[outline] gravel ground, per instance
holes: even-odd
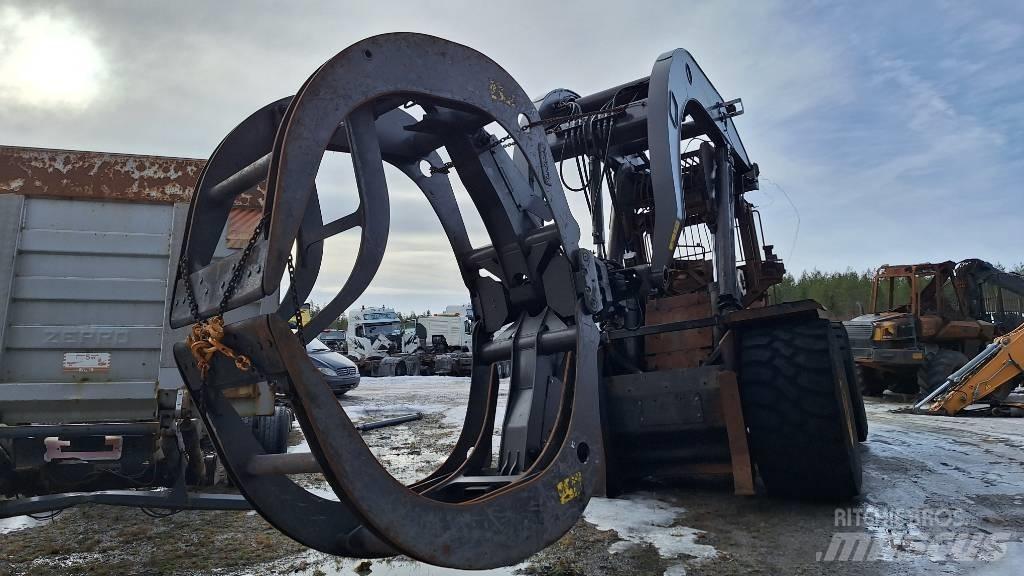
[[[1024,555],[1024,442],[1019,419],[943,418],[892,413],[894,402],[868,401],[872,434],[861,450],[865,465],[865,496],[847,508],[775,500],[767,497],[736,498],[724,487],[651,488],[616,500],[593,499],[583,518],[565,538],[518,566],[473,574],[618,575],[783,574],[974,574],[985,576],[1018,574]],[[369,568],[372,574],[444,576],[463,572],[431,567],[402,558],[370,562],[369,566],[312,552],[280,534],[252,512],[186,512],[155,520],[137,510],[87,506],[70,510],[47,522],[23,518],[0,520],[0,574],[212,574],[227,575],[296,574],[308,576],[354,574],[357,568]],[[463,378],[409,377],[368,379],[341,402],[355,421],[367,421],[413,412],[424,412],[424,420],[364,433],[365,441],[396,478],[410,481],[430,471],[452,447],[464,410],[468,382]],[[299,477],[309,489],[325,495],[331,492],[319,474]],[[293,432],[292,451],[308,450],[297,430]]]

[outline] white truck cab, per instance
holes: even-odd
[[[417,318],[416,335],[418,341],[424,350],[432,350],[436,352],[445,352],[451,349],[467,351],[471,348],[472,330],[472,321],[463,315],[445,313]]]
[[[392,352],[403,351],[408,347],[417,348],[412,341],[416,335],[403,333],[399,316],[394,309],[385,307],[364,307],[348,311],[348,327],[346,333],[346,341],[348,348],[348,355],[360,360],[372,357],[383,357]]]

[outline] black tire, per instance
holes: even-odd
[[[407,376],[407,371],[406,364],[403,360],[395,364],[394,372],[395,376]]]
[[[17,487],[17,476],[14,470],[14,466],[10,458],[2,445],[0,445],[0,496],[11,497],[15,497],[18,492]]]
[[[845,329],[841,323],[833,323],[832,327],[836,336],[842,344],[841,351],[844,357],[845,374],[851,400],[856,427],[858,442],[866,442],[869,431],[869,426],[863,397],[861,384],[858,377],[858,367],[854,362],[848,336]]]
[[[294,417],[292,410],[288,407],[281,407],[284,415],[278,418],[279,433],[282,440],[280,445],[281,453],[287,452],[292,424]],[[278,412],[275,408],[275,414]]]
[[[251,424],[254,435],[268,454],[274,454],[285,453],[287,450],[292,418],[291,411],[285,406],[276,406],[273,415],[265,416],[256,416],[244,419]]]
[[[1013,392],[1019,387],[1024,386],[1024,374],[1021,374],[994,391],[988,396],[987,400],[998,402],[1006,401]]]
[[[208,475],[206,468],[206,459],[201,444],[201,440],[198,423],[191,420],[183,420],[179,426],[187,457],[186,482],[189,486],[202,486]]]
[[[984,399],[989,402],[1005,402],[1013,391],[1018,385],[1016,382],[1008,382],[991,393]]]
[[[918,372],[912,369],[910,370],[903,370],[886,373],[886,388],[896,394],[911,396],[919,393],[920,387]]]
[[[856,365],[855,370],[855,375],[858,389],[861,391],[862,396],[875,397],[879,397],[883,396],[886,386],[881,374],[877,371],[861,365]]]
[[[853,405],[848,388],[841,385],[833,370],[830,341],[833,337],[829,320],[813,319],[744,328],[740,333],[740,380],[742,404],[750,439],[751,453],[765,487],[770,494],[785,497],[821,500],[846,500],[859,495],[862,479],[862,471]]]
[[[917,378],[920,396],[925,396],[943,384],[948,376],[965,365],[969,359],[962,352],[946,349],[939,349],[927,359],[918,371]]]
[[[1024,374],[1022,374],[1008,382],[1002,387],[992,394],[993,399],[1001,402],[1007,400],[1010,395],[1018,388],[1024,386]]]

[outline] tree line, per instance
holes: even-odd
[[[809,299],[816,300],[840,318],[848,319],[858,315],[870,308],[873,271],[858,272],[851,269],[843,272],[825,272],[816,269],[802,272],[798,278],[789,273],[784,276],[782,282],[772,288],[770,295],[772,303],[778,303]]]

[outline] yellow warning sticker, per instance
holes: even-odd
[[[563,505],[578,497],[582,494],[582,473],[578,471],[558,483],[556,487],[560,500]]]
[[[507,95],[504,88],[501,84],[494,80],[490,80],[489,85],[489,92],[492,100],[505,104],[511,107],[515,107],[515,100],[514,95]]]
[[[677,247],[678,241],[679,236],[681,231],[681,223],[679,220],[675,220],[674,227],[670,236],[669,243],[668,247],[670,254],[674,254]]]

